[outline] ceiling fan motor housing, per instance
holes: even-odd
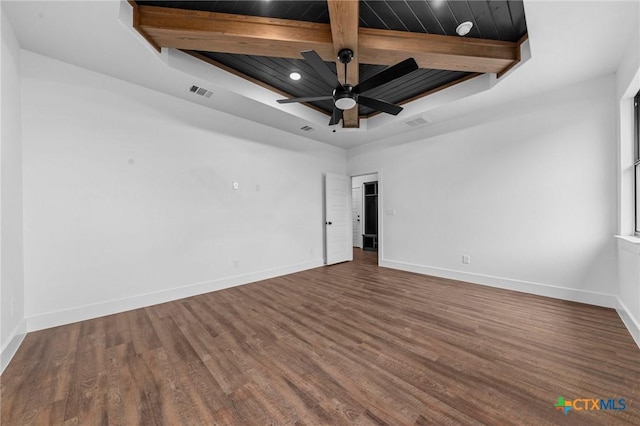
[[[353,92],[353,86],[349,84],[345,84],[340,87],[336,88],[333,93],[334,103],[335,107],[343,110],[347,110],[353,108],[357,104],[358,96],[357,94]]]

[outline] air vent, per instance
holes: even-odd
[[[190,92],[203,97],[210,98],[213,94],[213,92],[204,88],[193,85],[192,85],[190,89],[189,90]]]
[[[306,125],[302,127],[301,126],[301,130],[306,131],[310,131],[314,130],[313,128],[307,125]]]
[[[422,117],[419,117],[413,120],[409,121],[408,121],[404,124],[406,124],[411,127],[415,127],[423,125],[428,124],[428,120]]]

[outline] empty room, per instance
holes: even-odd
[[[2,1],[1,5],[0,288],[0,425],[475,425],[640,425],[640,1],[437,0],[181,1]]]

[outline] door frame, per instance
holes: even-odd
[[[383,169],[378,169],[377,171],[361,172],[352,172],[348,174],[352,179],[358,177],[366,175],[377,174],[378,190],[378,260],[378,265],[380,265],[384,258],[384,219],[385,213],[383,209],[384,205],[384,196],[383,173]],[[353,221],[353,217],[351,217],[351,221]]]
[[[360,220],[357,222],[353,222],[353,216],[351,218],[353,224],[357,223],[358,225],[354,225],[353,233],[355,234],[359,244],[353,244],[354,248],[363,248],[363,242],[362,233],[364,220],[363,213],[363,188],[353,188],[353,178],[352,180],[352,204],[356,202],[359,209],[360,216]],[[359,191],[359,198],[357,201],[354,197],[354,191]],[[353,208],[351,213],[353,214]],[[356,235],[356,230],[358,231]]]

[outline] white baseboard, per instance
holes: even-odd
[[[485,275],[414,264],[397,261],[387,260],[381,260],[380,266],[428,275],[468,282],[493,287],[571,301],[611,308],[617,308],[618,301],[615,295],[594,292],[563,287]]]
[[[616,296],[617,302],[616,310],[621,319],[637,345],[640,349],[640,322],[636,319],[630,314],[628,309],[624,303]]]
[[[385,260],[381,260],[380,266],[411,272],[473,283],[488,286],[533,294],[559,299],[616,309],[619,316],[636,344],[640,349],[640,322],[630,314],[630,312],[618,296],[614,295],[587,291],[524,281],[458,271],[441,268],[418,265],[404,262]]]
[[[0,374],[4,371],[15,354],[25,337],[27,332],[27,324],[26,319],[23,319],[16,327],[11,334],[5,345],[4,345],[0,351]]]
[[[31,316],[27,318],[27,328],[29,332],[53,327],[131,310],[180,299],[249,283],[276,277],[319,267],[324,265],[323,258],[312,261],[240,275],[228,277],[181,287],[114,300]]]
[[[324,266],[323,259],[313,261],[200,283],[182,287],[116,300],[33,316],[25,319],[16,327],[0,352],[0,373],[4,370],[14,356],[28,331],[34,331],[48,328],[162,303],[258,281]],[[628,309],[617,296],[517,280],[432,267],[396,261],[381,260],[380,266],[412,272],[533,294],[612,308],[614,307],[640,349],[640,323],[630,315]]]

